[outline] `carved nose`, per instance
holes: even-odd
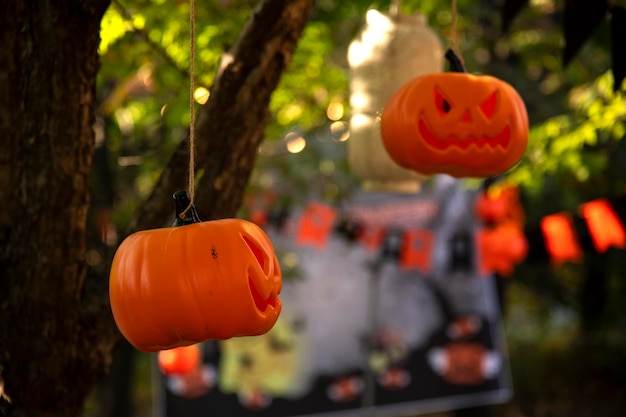
[[[472,120],[472,118],[469,109],[466,109],[461,118],[462,121],[466,123],[470,123]]]

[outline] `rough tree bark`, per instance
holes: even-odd
[[[2,2],[0,14],[0,49],[2,68],[0,75],[0,128],[3,142],[0,160],[0,199],[4,206],[0,214],[0,373],[5,393],[0,400],[0,414],[14,416],[39,416],[78,415],[85,399],[104,366],[112,340],[101,340],[81,317],[81,296],[86,270],[86,219],[89,203],[89,181],[94,138],[92,104],[94,100],[97,70],[100,20],[108,4],[107,0],[43,0],[38,2]]]
[[[92,126],[95,83],[98,66],[99,23],[109,0],[43,0],[35,4],[28,2],[1,2],[0,12],[0,127],[2,146],[0,153],[0,200],[5,205],[0,212],[0,414],[10,416],[79,416],[85,399],[106,367],[118,335],[112,323],[105,284],[86,285],[86,216],[89,205],[89,179],[94,139]],[[205,219],[233,216],[240,202],[269,116],[268,105],[270,97],[288,63],[314,4],[313,0],[265,0],[255,11],[234,47],[226,55],[208,104],[200,111],[197,128],[197,168],[205,171],[197,190],[197,206]],[[171,193],[186,186],[188,153],[183,142],[165,169],[155,190],[131,228],[140,229],[162,226],[172,213]]]

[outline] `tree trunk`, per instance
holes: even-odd
[[[0,7],[0,126],[2,145],[0,156],[0,200],[4,204],[0,214],[0,381],[0,414],[10,416],[75,416],[80,414],[84,400],[104,368],[110,354],[112,337],[106,340],[95,332],[101,325],[81,318],[81,294],[86,273],[86,218],[89,202],[89,185],[94,136],[92,125],[94,121],[93,107],[97,70],[100,20],[108,4],[108,0],[43,0],[38,2],[6,1]]]
[[[0,3],[0,127],[2,146],[0,153],[0,200],[4,205],[0,215],[0,414],[8,416],[77,416],[81,414],[83,402],[108,364],[117,336],[108,305],[108,281],[101,272],[88,270],[86,262],[86,219],[90,196],[89,184],[94,142],[93,109],[98,62],[99,26],[109,0],[42,0],[38,3],[10,1]],[[205,171],[199,185],[197,204],[205,219],[232,216],[238,207],[269,117],[268,103],[282,73],[286,68],[314,4],[314,0],[266,0],[256,9],[235,46],[227,54],[208,103],[200,112],[197,129],[197,168]],[[172,211],[171,192],[187,186],[187,144],[181,144],[132,227],[138,229],[162,226]]]
[[[585,348],[589,347],[593,347],[604,344],[603,338],[604,334],[603,329],[606,329],[606,315],[608,295],[609,294],[608,287],[609,281],[608,266],[609,260],[607,254],[598,254],[590,253],[587,257],[587,271],[585,275],[581,293],[581,343]]]

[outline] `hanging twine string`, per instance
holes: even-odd
[[[190,24],[190,59],[189,76],[190,80],[189,103],[190,120],[189,137],[189,174],[188,181],[190,202],[186,209],[179,214],[179,218],[185,218],[186,213],[190,210],[194,203],[195,191],[195,111],[194,104],[195,100],[194,96],[195,90],[195,82],[194,78],[195,70],[195,0],[190,0]]]
[[[457,0],[452,0],[451,9],[451,27],[450,31],[449,36],[450,49],[454,50],[455,52],[459,52],[458,43],[457,18]]]
[[[395,17],[397,17],[400,11],[401,0],[391,0],[389,8],[389,12],[390,16]]]
[[[448,38],[449,42],[449,46],[445,54],[445,57],[448,61],[450,65],[450,71],[455,72],[467,72],[464,62],[459,50],[458,43],[457,18],[457,0],[452,0],[451,9],[451,26]]]

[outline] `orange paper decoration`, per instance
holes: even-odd
[[[573,222],[570,214],[564,212],[550,215],[543,218],[540,225],[545,241],[545,245],[553,265],[558,266],[565,262],[581,262],[583,258],[583,252],[575,232]]]
[[[299,244],[311,244],[321,249],[326,245],[329,236],[333,229],[336,216],[335,210],[331,207],[323,203],[311,202],[307,206],[302,214],[296,239]]]
[[[427,230],[408,230],[403,236],[400,257],[400,264],[403,269],[417,269],[423,272],[429,272],[431,265],[431,251],[433,244],[433,235],[431,231]]]
[[[626,246],[626,233],[624,228],[607,199],[597,199],[581,205],[580,210],[581,216],[585,218],[594,246],[599,253],[605,253],[611,246],[624,249]]]

